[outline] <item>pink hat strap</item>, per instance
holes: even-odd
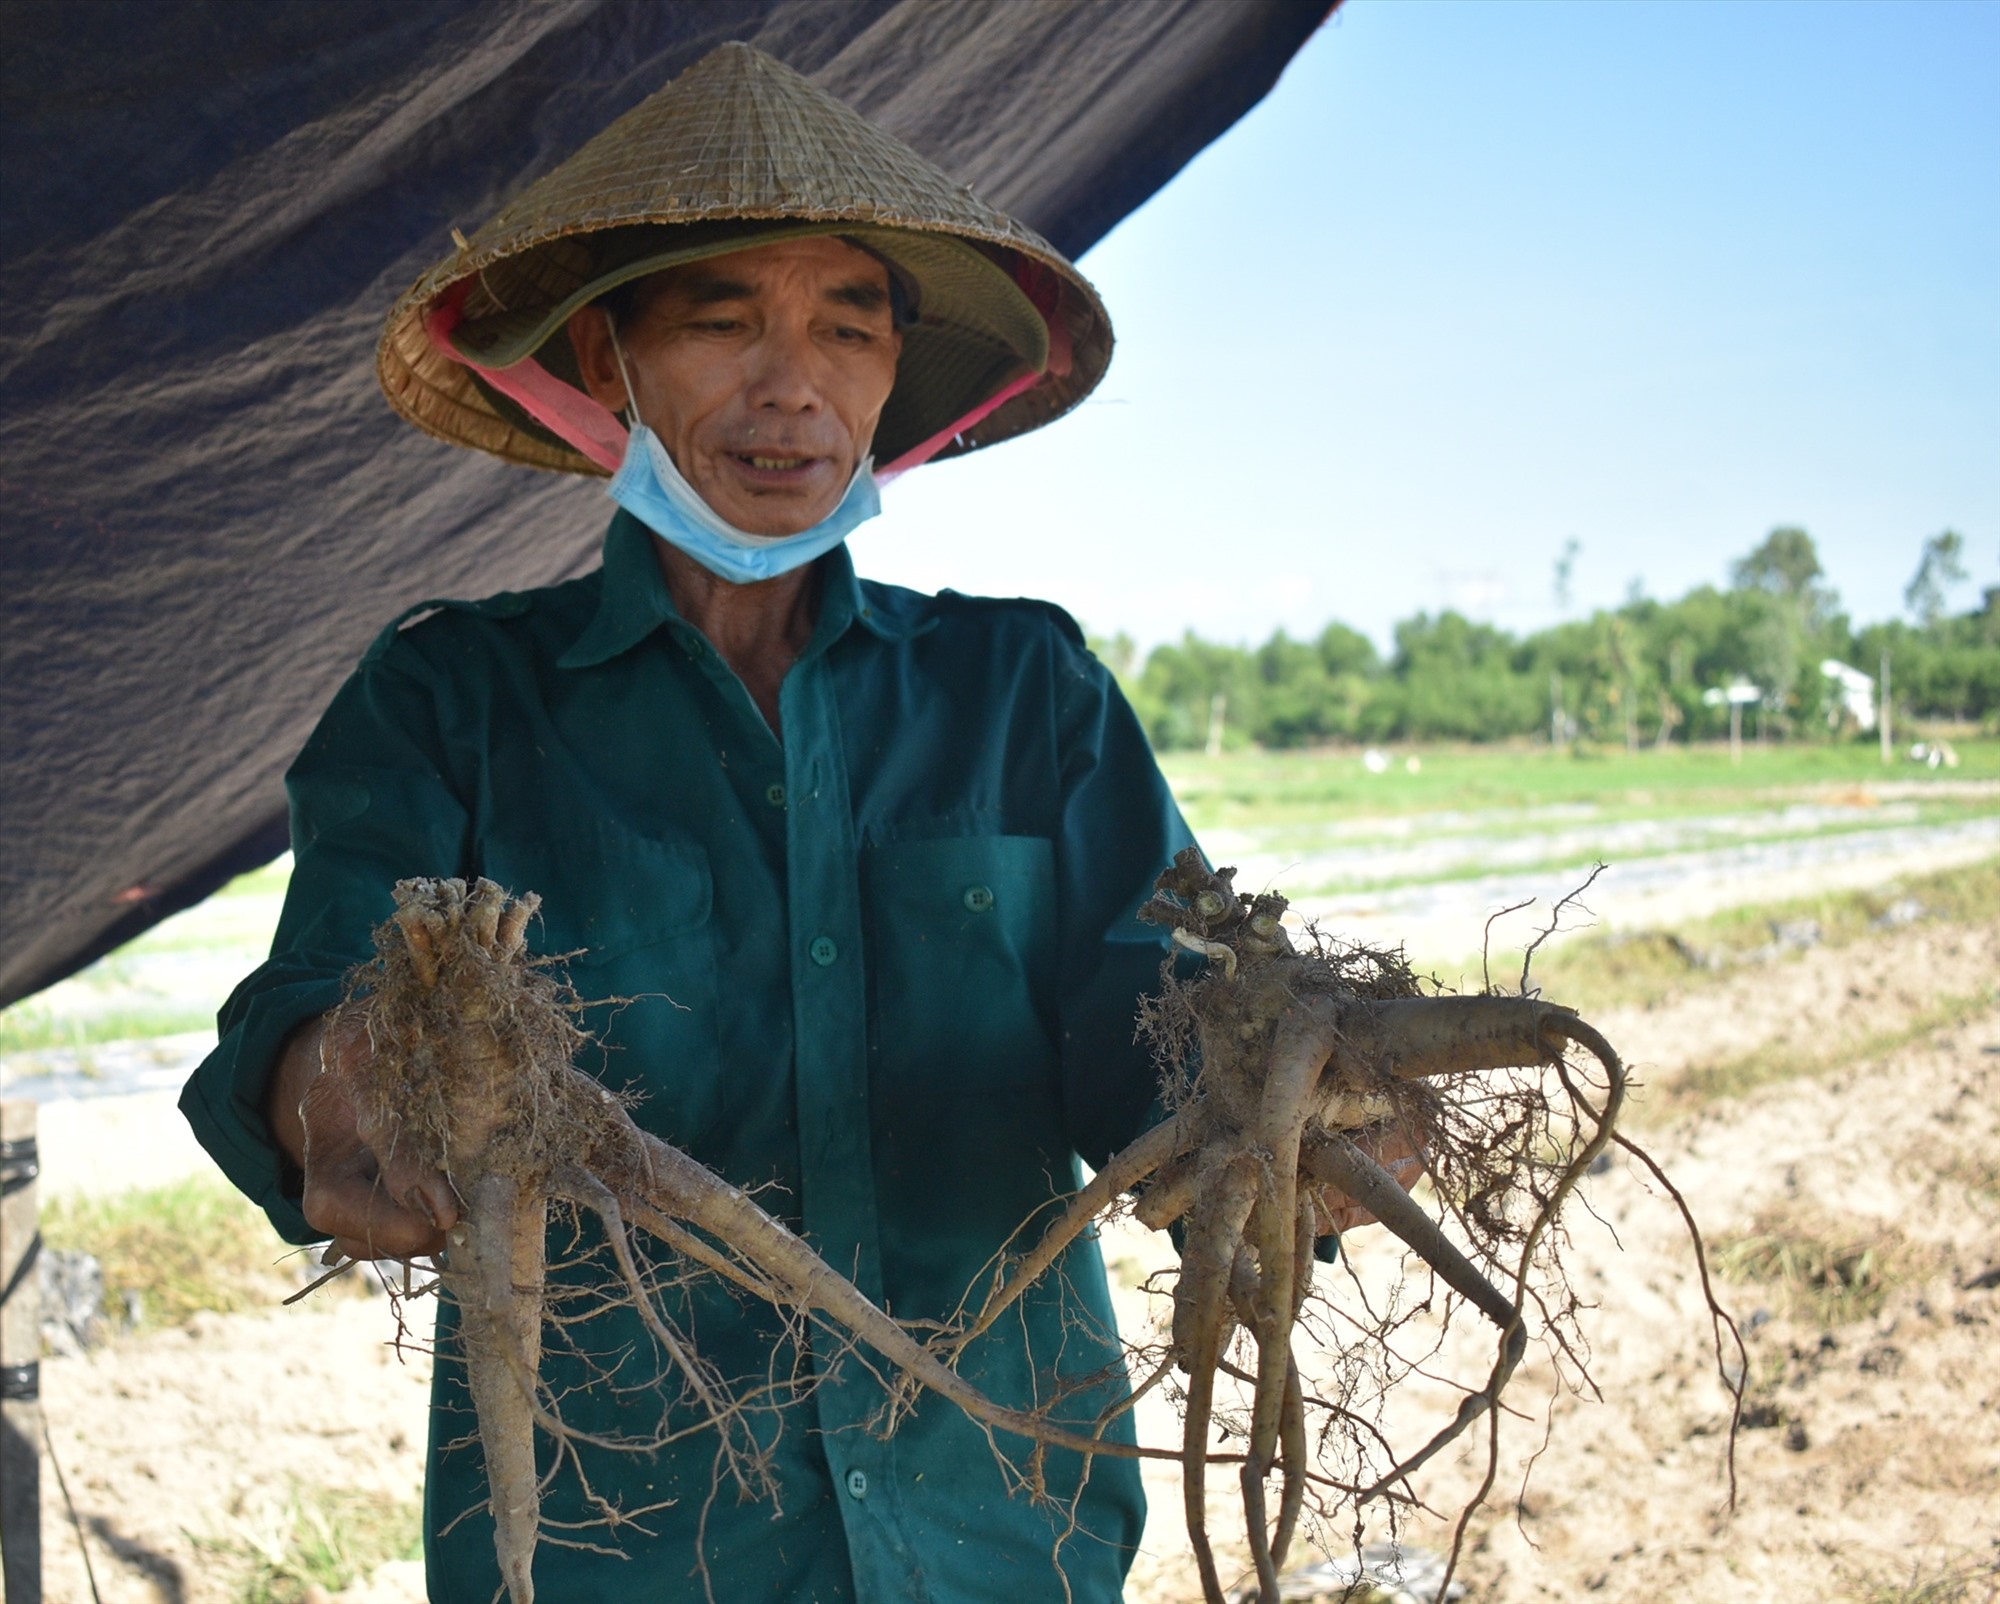
[[[468,278],[449,289],[424,317],[424,328],[432,347],[455,363],[476,373],[489,387],[515,402],[532,418],[602,468],[615,473],[623,461],[629,434],[612,412],[580,390],[559,380],[531,357],[499,369],[486,367],[466,357],[448,338],[461,320],[463,303],[475,280]]]
[[[1016,396],[1041,383],[1046,376],[1045,372],[1029,372],[1006,385],[994,395],[937,433],[915,446],[875,473],[877,482],[885,484],[912,468],[922,465],[959,436]]]
[[[947,445],[1012,399],[1051,378],[1067,376],[1073,366],[1073,349],[1068,327],[1055,313],[1061,292],[1060,281],[1052,271],[1029,259],[1021,258],[1016,267],[1015,280],[1033,302],[1048,328],[1050,351],[1046,368],[1021,375],[958,419],[875,472],[876,480],[884,485],[906,471],[927,462]]]

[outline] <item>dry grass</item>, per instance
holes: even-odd
[[[1967,1022],[1992,1009],[1997,997],[1990,987],[1970,994],[1941,997],[1889,1026],[1858,1038],[1832,1033],[1808,1048],[1762,1048],[1721,1063],[1692,1067],[1649,1088],[1645,1100],[1634,1105],[1640,1119],[1651,1124],[1671,1119],[1716,1101],[1744,1096],[1765,1086],[1824,1075],[1842,1067],[1877,1060],[1902,1047]]]
[[[2000,1542],[1983,1555],[1966,1555],[1928,1563],[1912,1562],[1906,1576],[1859,1578],[1847,1582],[1844,1596],[1855,1604],[1996,1604],[2000,1599]]]
[[[1758,1285],[1771,1295],[1777,1313],[1828,1327],[1845,1325],[1877,1315],[1895,1287],[1926,1275],[1935,1267],[1894,1229],[1833,1220],[1795,1210],[1772,1208],[1759,1215],[1749,1231],[1721,1236],[1711,1246],[1710,1264],[1724,1280]]]
[[[1990,1207],[2000,1205],[2000,1155],[1985,1151],[1966,1150],[1952,1153],[1936,1166],[1942,1177],[1963,1187],[1974,1203]]]
[[[1871,888],[1733,909],[1668,930],[1592,933],[1536,956],[1533,978],[1546,994],[1592,1015],[1613,1007],[1650,1005],[1713,983],[1744,966],[1781,960],[1816,946],[1838,947],[1867,938],[1919,908],[1926,923],[1976,923],[2000,916],[2000,857],[1988,861]]]
[[[294,1485],[281,1497],[242,1504],[232,1513],[227,1534],[195,1539],[219,1569],[234,1575],[236,1604],[297,1604],[312,1592],[336,1592],[364,1579],[385,1562],[422,1556],[421,1508],[417,1503],[352,1489]]]
[[[298,1284],[298,1251],[278,1239],[262,1212],[217,1176],[203,1174],[164,1186],[102,1196],[56,1196],[42,1207],[44,1241],[52,1250],[81,1250],[95,1255],[103,1267],[106,1309],[114,1319],[136,1299],[137,1327],[176,1326],[202,1311],[230,1312],[273,1305]]]

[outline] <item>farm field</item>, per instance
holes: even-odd
[[[1753,1424],[1738,1444],[1738,1511],[1723,1515],[1722,1425],[1727,1417],[1684,1238],[1669,1205],[1624,1161],[1593,1180],[1571,1260],[1598,1307],[1585,1318],[1601,1402],[1558,1391],[1546,1364],[1519,1382],[1493,1503],[1469,1528],[1462,1604],[1587,1597],[1990,1604],[2000,1586],[2000,1402],[1990,1375],[2000,1302],[2000,743],[1962,741],[1957,769],[1882,768],[1872,749],[1776,749],[1563,758],[1543,750],[1390,752],[1379,774],[1356,753],[1170,758],[1168,772],[1212,858],[1241,866],[1239,885],[1275,884],[1332,931],[1403,940],[1446,980],[1476,982],[1486,914],[1526,894],[1548,904],[1608,860],[1588,896],[1597,924],[1556,938],[1536,956],[1535,981],[1601,1023],[1643,1082],[1632,1128],[1695,1202],[1728,1305],[1746,1324]],[[83,1537],[49,1477],[44,1493],[49,1599],[88,1600],[79,1542],[88,1545],[102,1599],[232,1603],[330,1597],[393,1604],[422,1596],[409,1551],[423,1440],[425,1360],[393,1353],[388,1303],[349,1291],[278,1309],[301,1273],[255,1216],[210,1180],[171,1103],[226,990],[262,956],[285,880],[274,865],[0,1019],[5,1094],[40,1101],[50,1244],[102,1252],[111,1278],[146,1284],[136,1328],[44,1364],[44,1401]],[[1172,1477],[1164,1476],[1128,1597],[1136,1604],[1189,1604],[1197,1598]],[[1435,1466],[1403,1540],[1436,1554],[1479,1467],[1464,1454]],[[1106,1239],[1125,1319],[1148,1317],[1142,1283],[1162,1244],[1118,1227]],[[1453,1407],[1448,1387],[1419,1379],[1394,1401],[1390,1426],[1412,1434]],[[165,1284],[159,1240],[179,1232],[208,1244],[206,1276]],[[1389,1285],[1401,1271],[1380,1231],[1352,1239],[1357,1273]],[[1517,979],[1530,914],[1495,930],[1494,975]],[[1483,1367],[1482,1335],[1468,1326],[1441,1361]],[[1226,1531],[1232,1481],[1216,1477],[1211,1526]],[[1323,1535],[1332,1554],[1352,1550],[1346,1528]]]
[[[1650,986],[1645,1000],[1590,1011],[1641,1081],[1627,1126],[1688,1198],[1706,1238],[1720,1299],[1743,1329],[1749,1370],[1732,1513],[1725,1455],[1731,1401],[1720,1380],[1687,1237],[1668,1198],[1625,1154],[1587,1185],[1566,1258],[1585,1299],[1590,1389],[1533,1356],[1517,1378],[1500,1434],[1493,1496],[1467,1527],[1460,1604],[1727,1599],[1768,1604],[1992,1604],[2000,1591],[2000,1385],[1992,1361],[2000,1331],[2000,910],[1990,900],[1980,916],[1871,928],[1851,941]],[[1405,1355],[1418,1369],[1390,1402],[1385,1423],[1395,1440],[1417,1443],[1452,1415],[1459,1393],[1441,1377],[1476,1382],[1492,1359],[1491,1328],[1458,1324],[1438,1352],[1415,1339]],[[1137,1604],[1189,1604],[1199,1597],[1181,1529],[1178,1475],[1149,1467],[1149,1540],[1127,1596]],[[1428,1508],[1406,1516],[1399,1538],[1428,1557],[1449,1552],[1457,1514],[1485,1472],[1486,1440],[1478,1430],[1418,1478]],[[1384,1232],[1352,1236],[1354,1280],[1322,1270],[1320,1288],[1337,1298],[1427,1293]],[[1153,1236],[1130,1226],[1106,1234],[1124,1322],[1149,1317],[1143,1278],[1163,1263]],[[1210,1531],[1241,1531],[1228,1476],[1210,1479]],[[1290,1564],[1353,1553],[1354,1525],[1338,1521]],[[1155,1408],[1150,1429],[1170,1441],[1175,1422]],[[1380,1514],[1364,1530],[1369,1543],[1390,1536]],[[1247,1550],[1239,1543],[1223,1553],[1241,1569]]]
[[[1413,959],[1453,984],[1466,984],[1490,913],[1531,901],[1539,906],[1494,927],[1495,954],[1530,940],[1555,900],[1582,883],[1597,862],[1607,865],[1575,919],[1627,932],[1706,915],[1746,902],[1779,901],[1972,862],[2000,851],[2000,741],[1967,741],[1956,768],[1883,767],[1873,748],[1746,748],[1738,765],[1723,748],[1570,756],[1544,747],[1431,749],[1374,754],[1332,752],[1209,758],[1174,753],[1163,766],[1211,860],[1239,866],[1239,888],[1281,887],[1300,912],[1331,933],[1406,947]]]
[[[1487,913],[1531,897],[1547,903],[1579,884],[1596,861],[1609,864],[1587,901],[1599,921],[1615,930],[1954,866],[2000,853],[2000,739],[1960,741],[1956,768],[1933,770],[1905,761],[1885,770],[1872,746],[1746,748],[1739,765],[1720,747],[1573,756],[1546,749],[1427,748],[1380,753],[1381,773],[1358,751],[1206,756],[1169,753],[1162,766],[1211,860],[1239,866],[1239,887],[1282,886],[1300,911],[1333,932],[1406,944],[1414,958],[1447,971],[1478,949]],[[161,925],[72,978],[0,1014],[0,1075],[14,1096],[53,1097],[174,1087],[212,1043],[213,1017],[230,990],[265,954],[289,873],[283,858]],[[1525,922],[1496,930],[1496,947],[1531,929]]]

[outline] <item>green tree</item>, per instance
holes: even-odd
[[[1164,750],[1202,746],[1207,739],[1216,696],[1222,697],[1225,739],[1232,745],[1241,744],[1256,721],[1257,677],[1250,654],[1241,648],[1205,642],[1189,630],[1180,643],[1160,645],[1148,657],[1135,688],[1134,702],[1154,747]]]
[[[1742,661],[1739,669],[1764,691],[1764,712],[1776,715],[1786,732],[1796,727],[1794,720],[1812,724],[1826,713],[1832,692],[1818,665],[1826,657],[1843,655],[1851,646],[1846,623],[1839,613],[1836,592],[1822,582],[1824,575],[1812,538],[1803,529],[1787,526],[1773,529],[1760,546],[1731,566],[1734,590],[1744,603],[1739,632]]]
[[[1731,577],[1733,587],[1744,590],[1757,589],[1793,601],[1803,616],[1822,614],[1832,606],[1833,593],[1818,582],[1825,576],[1813,541],[1805,529],[1789,526],[1774,528],[1762,543],[1746,556],[1732,564]]]
[[[1316,642],[1316,648],[1325,673],[1334,678],[1352,675],[1367,679],[1378,677],[1382,670],[1381,660],[1373,643],[1367,636],[1338,622],[1328,623]]]
[[[1337,623],[1329,625],[1314,644],[1293,641],[1282,629],[1256,651],[1257,700],[1250,731],[1259,744],[1271,747],[1293,747],[1359,737],[1381,664],[1372,643],[1362,634]]]
[[[1134,672],[1138,668],[1136,643],[1128,632],[1121,631],[1114,636],[1106,637],[1089,632],[1086,638],[1087,647],[1111,672],[1130,696]]]
[[[1338,733],[1338,710],[1331,693],[1333,687],[1313,646],[1292,640],[1282,629],[1254,653],[1255,669],[1259,686],[1255,721],[1250,730],[1258,744],[1271,747],[1298,747],[1320,742]]]
[[[1558,609],[1566,613],[1572,604],[1574,567],[1581,550],[1580,542],[1573,537],[1567,540],[1554,565],[1553,594]]]
[[[1510,636],[1493,626],[1474,622],[1451,610],[1432,618],[1426,613],[1396,626],[1397,652],[1390,671],[1400,687],[1400,717],[1390,733],[1418,738],[1495,739],[1535,731],[1543,717],[1543,694]]]
[[[1336,621],[1307,643],[1279,631],[1254,651],[1188,636],[1155,650],[1134,674],[1129,639],[1092,643],[1130,679],[1128,689],[1152,740],[1161,748],[1202,746],[1208,737],[1217,696],[1225,699],[1225,744],[1291,747],[1336,740],[1435,739],[1490,740],[1539,733],[1549,728],[1554,694],[1574,727],[1591,740],[1629,746],[1721,737],[1728,728],[1727,708],[1707,705],[1705,691],[1747,679],[1764,689],[1764,727],[1791,738],[1827,738],[1836,728],[1837,691],[1819,667],[1827,657],[1872,666],[1887,649],[1894,659],[1898,712],[1925,718],[2000,721],[2000,586],[1986,590],[1980,609],[1954,616],[1942,610],[1952,587],[1964,581],[1963,540],[1950,530],[1932,539],[1906,598],[1923,627],[1897,620],[1853,632],[1805,530],[1780,526],[1730,568],[1730,587],[1700,586],[1672,602],[1648,598],[1636,583],[1621,607],[1561,623],[1521,640],[1456,613],[1420,614],[1397,625],[1394,656],[1385,664],[1368,637]]]
[[[1981,607],[1964,614],[1938,617],[1921,630],[1899,620],[1870,626],[1858,633],[1856,658],[1862,663],[1875,664],[1885,650],[1892,657],[1895,702],[1898,716],[2000,723],[2000,586],[1985,591]]]
[[[1963,537],[1948,528],[1926,541],[1920,563],[1904,594],[1906,608],[1926,630],[1933,628],[1945,613],[1949,592],[1969,577],[1963,562]]]

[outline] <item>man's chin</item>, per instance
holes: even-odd
[[[798,473],[760,470],[731,458],[713,466],[694,487],[715,512],[742,532],[768,538],[781,538],[805,532],[832,514],[845,494],[853,471],[851,463],[843,474],[834,458],[819,458]]]
[[[786,538],[808,532],[831,514],[839,504],[839,497],[822,494],[811,498],[778,494],[757,497],[733,496],[708,503],[720,516],[741,532],[763,538]]]

